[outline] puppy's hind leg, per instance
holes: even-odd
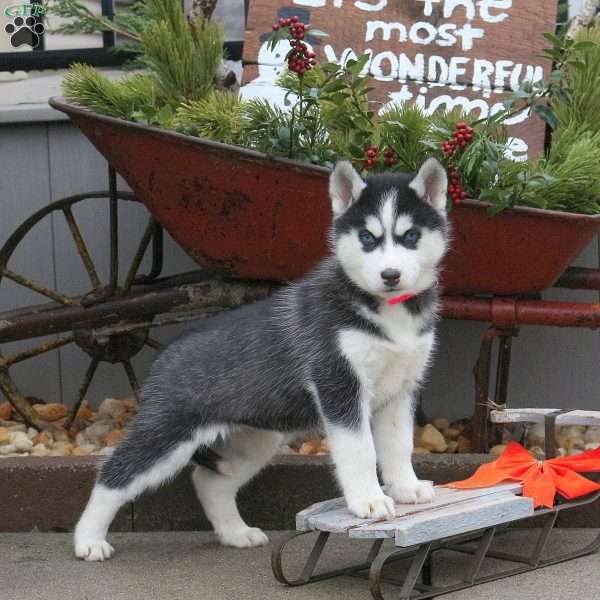
[[[239,547],[250,547],[268,544],[268,537],[258,528],[249,527],[244,521],[239,513],[236,502],[236,496],[239,489],[261,470],[273,455],[283,440],[283,435],[279,433],[245,428],[227,436],[224,447],[216,449],[223,460],[217,466],[219,473],[203,467],[197,467],[192,474],[192,482],[207,517],[210,521],[220,542],[224,545]]]
[[[147,489],[157,487],[174,476],[187,464],[199,445],[213,443],[219,434],[224,434],[224,428],[208,427],[200,427],[194,430],[180,430],[165,427],[158,431],[154,430],[150,431],[143,421],[136,421],[127,436],[102,467],[88,503],[75,529],[75,553],[77,557],[90,561],[101,561],[111,557],[114,550],[106,540],[108,529],[117,512],[122,505],[130,501]]]

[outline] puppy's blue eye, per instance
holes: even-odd
[[[410,228],[412,229],[407,230],[403,236],[403,241],[405,245],[415,247],[418,242],[421,236],[421,234],[419,230],[415,228]]]
[[[366,246],[370,246],[376,244],[376,239],[372,233],[366,229],[359,230],[358,236],[361,243]]]

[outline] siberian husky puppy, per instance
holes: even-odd
[[[309,275],[267,299],[206,320],[172,343],[157,359],[142,390],[143,403],[124,440],[102,466],[90,498],[75,530],[75,555],[92,562],[110,558],[114,550],[106,540],[107,530],[118,509],[147,489],[159,486],[192,461],[195,465],[192,476],[196,493],[221,543],[248,548],[269,542],[262,530],[246,525],[236,507],[236,492],[263,468],[289,434],[320,428],[326,433],[337,477],[350,511],[362,518],[386,519],[394,516],[394,503],[430,502],[433,497],[433,487],[417,479],[410,460],[413,447],[413,399],[423,379],[434,347],[438,304],[437,274],[448,243],[446,204],[447,174],[435,159],[427,159],[417,174],[377,174],[364,181],[348,162],[339,162],[331,174],[329,187],[334,219],[331,230],[331,253]],[[377,479],[378,464],[386,491]]]

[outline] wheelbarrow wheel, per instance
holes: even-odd
[[[137,398],[139,386],[131,359],[146,346],[160,350],[161,344],[149,336],[148,318],[137,328],[135,319],[113,333],[98,338],[89,322],[84,322],[48,339],[54,332],[50,326],[44,330],[44,317],[59,317],[60,312],[75,307],[86,308],[104,302],[122,300],[131,294],[133,286],[150,282],[158,277],[162,269],[162,227],[150,216],[131,261],[121,280],[119,276],[119,206],[136,200],[132,193],[103,191],[71,196],[52,203],[33,214],[18,227],[0,250],[0,295],[8,280],[49,301],[0,314],[0,343],[11,342],[45,336],[44,342],[35,344],[31,347],[5,356],[0,349],[0,390],[28,425],[41,429],[48,425],[40,416],[17,386],[8,369],[24,361],[64,347],[74,343],[91,357],[83,378],[74,407],[68,418],[68,423],[74,419],[83,404],[90,385],[101,362],[120,363]],[[89,280],[88,292],[75,295],[62,292],[11,269],[11,260],[20,244],[26,243],[33,228],[45,219],[60,219],[64,219]],[[88,205],[92,202],[104,204],[110,213],[110,271],[107,283],[103,283],[73,211],[74,206]],[[148,275],[139,275],[139,268],[152,242],[152,266]],[[10,327],[14,323],[18,323],[17,327]],[[30,326],[34,320],[37,326]]]

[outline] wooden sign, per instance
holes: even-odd
[[[502,110],[504,99],[526,81],[535,81],[548,76],[551,64],[538,56],[547,44],[541,33],[554,31],[557,5],[554,0],[250,0],[244,51],[245,62],[243,98],[264,97],[282,105],[285,93],[276,86],[290,43],[282,40],[273,51],[269,51],[266,41],[273,23],[280,18],[297,14],[303,22],[328,33],[328,37],[307,36],[305,40],[316,54],[318,61],[330,61],[342,64],[367,52],[371,57],[363,72],[373,75],[375,88],[370,97],[379,111],[389,103],[414,103],[430,114],[439,109],[447,111],[459,107],[476,119]],[[540,119],[522,112],[508,121],[512,155],[516,160],[537,155],[543,150],[544,124]]]

